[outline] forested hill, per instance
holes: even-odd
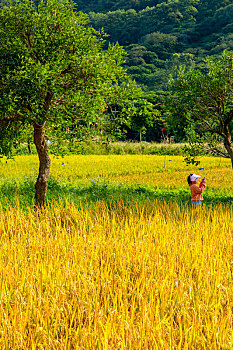
[[[76,0],[79,10],[88,13],[91,21],[91,25],[97,29],[102,29],[111,36],[107,39],[112,42],[118,42],[123,45],[128,53],[127,64],[128,71],[138,83],[144,86],[146,90],[163,90],[166,84],[170,73],[174,73],[181,63],[191,67],[202,65],[203,58],[207,55],[218,55],[225,49],[233,50],[233,0],[227,0],[114,0]]]

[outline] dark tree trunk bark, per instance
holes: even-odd
[[[48,146],[45,139],[45,134],[43,126],[40,125],[35,123],[34,126],[34,141],[37,151],[39,159],[39,172],[37,180],[35,187],[35,207],[37,208],[41,208],[46,207],[46,197],[48,184],[49,174],[51,162],[48,151]]]
[[[30,155],[32,153],[31,148],[30,142],[28,141],[27,145],[28,147],[28,151]]]
[[[232,168],[233,170],[233,146],[231,141],[230,138],[228,138],[224,140],[224,145],[231,159]]]

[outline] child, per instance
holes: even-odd
[[[201,205],[201,201],[203,200],[202,194],[205,189],[206,185],[205,184],[205,178],[203,178],[199,186],[197,186],[197,180],[201,177],[198,175],[194,174],[190,174],[187,179],[188,183],[190,187],[191,193],[191,203],[192,207],[194,210],[199,206]]]

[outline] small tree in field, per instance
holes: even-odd
[[[190,126],[191,124],[190,141],[194,145],[193,149],[196,150],[197,146],[203,149],[205,148],[214,154],[230,158],[233,168],[233,146],[232,142],[233,122],[233,52],[224,51],[220,58],[210,57],[206,59],[206,69],[202,71],[193,69],[187,72],[183,70],[179,72],[178,77],[171,82],[172,97],[169,104],[171,115],[176,118],[176,123],[185,119]],[[222,141],[224,148],[219,147]]]
[[[41,207],[46,206],[46,197],[50,166],[48,147],[46,140],[48,133],[54,132],[56,136],[61,138],[65,135],[74,136],[73,131],[79,126],[78,121],[82,120],[88,125],[97,123],[98,116],[103,114],[108,105],[114,102],[120,105],[124,105],[124,101],[134,93],[127,86],[126,81],[127,77],[121,66],[124,61],[123,57],[124,53],[120,45],[111,45],[107,50],[103,49],[103,35],[88,26],[88,17],[82,13],[75,12],[74,4],[68,0],[43,0],[39,1],[21,0],[14,2],[9,2],[0,9],[0,154],[9,155],[12,147],[19,139],[28,138],[32,132],[39,159],[39,174],[36,182],[35,205]]]

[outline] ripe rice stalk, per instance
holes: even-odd
[[[132,207],[118,202],[111,208],[100,202],[89,208],[78,208],[71,203],[53,203],[43,215],[28,208],[26,212],[17,207],[1,210],[0,221],[0,272],[1,276],[0,297],[0,348],[45,349],[150,349],[191,349],[207,349],[232,348],[232,302],[233,298],[232,273],[232,251],[233,213],[230,207],[225,208],[220,205],[213,207],[204,207],[195,214],[186,206],[158,201]]]

